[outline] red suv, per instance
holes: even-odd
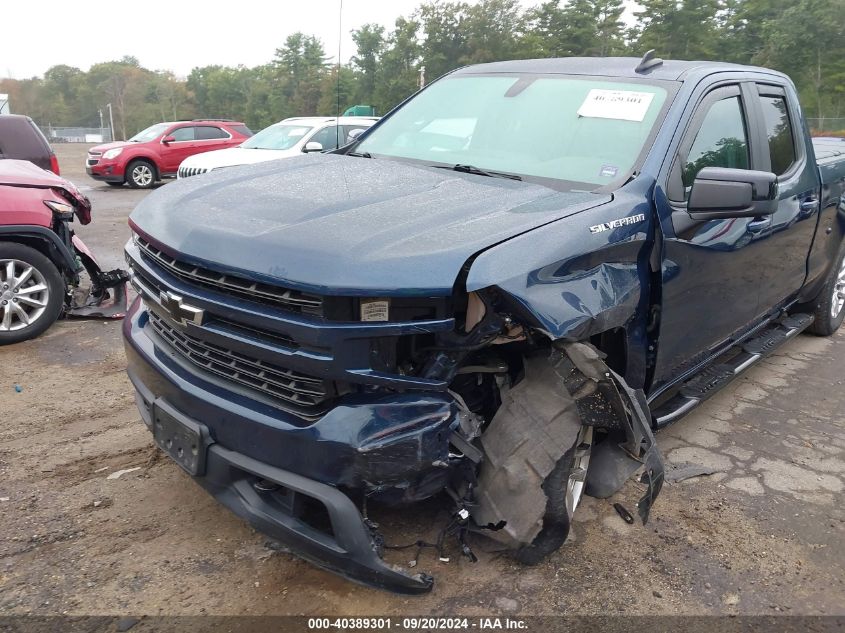
[[[237,146],[253,134],[242,122],[219,119],[203,119],[199,120],[158,123],[146,129],[124,142],[116,142],[95,146],[89,150],[85,171],[94,179],[104,181],[112,186],[121,186],[125,182],[134,188],[150,188],[157,181],[167,177],[176,177],[179,165],[185,158],[203,152]]]

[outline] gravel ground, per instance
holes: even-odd
[[[681,422],[657,435],[669,464],[698,463],[715,473],[665,486],[647,526],[625,524],[611,507],[616,500],[633,510],[641,488],[632,482],[613,500],[586,499],[577,514],[573,538],[544,564],[528,569],[495,552],[492,543],[478,542],[479,563],[473,564],[454,553],[448,564],[424,550],[418,567],[436,575],[435,589],[425,597],[407,598],[357,586],[265,546],[268,540],[215,503],[174,464],[159,455],[135,409],[117,322],[63,321],[37,340],[0,350],[0,616],[16,614],[408,614],[517,615],[598,614],[845,614],[845,514],[841,502],[845,473],[845,418],[842,387],[845,364],[845,331],[829,339],[799,336]],[[57,145],[62,173],[86,189],[94,203],[94,222],[78,231],[106,267],[119,266],[128,232],[126,217],[145,192],[107,187],[84,176],[84,145]],[[380,515],[389,543],[433,536],[439,524],[437,503]],[[115,479],[108,476],[124,469],[135,469]],[[407,551],[391,558],[406,563]]]

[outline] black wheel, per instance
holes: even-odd
[[[43,333],[58,317],[63,306],[65,285],[59,271],[53,263],[40,252],[27,246],[15,243],[0,243],[0,345],[15,343],[33,338]]]
[[[122,187],[124,183],[122,182],[113,182],[107,181],[107,183],[105,183],[111,187],[116,187],[114,188],[121,187]]]
[[[150,161],[139,159],[133,161],[127,166],[126,173],[126,182],[133,188],[139,188],[144,189],[152,187],[156,180],[156,170],[154,165]]]
[[[827,280],[816,299],[810,306],[815,319],[807,331],[820,336],[829,336],[836,332],[842,324],[845,317],[845,245],[842,246],[832,267]]]

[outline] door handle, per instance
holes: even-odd
[[[771,215],[753,219],[752,221],[748,223],[746,227],[749,232],[754,233],[759,233],[770,227],[773,223]]]

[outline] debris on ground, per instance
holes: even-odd
[[[116,471],[110,474],[105,478],[108,480],[116,480],[126,474],[141,470],[141,467],[131,467],[133,468],[124,469]]]
[[[677,464],[667,463],[666,467],[665,476],[666,481],[673,483],[677,483],[691,478],[715,473],[719,469],[698,464],[685,463]]]
[[[620,503],[614,503],[613,507],[619,516],[629,525],[634,523],[634,519],[630,512]]]

